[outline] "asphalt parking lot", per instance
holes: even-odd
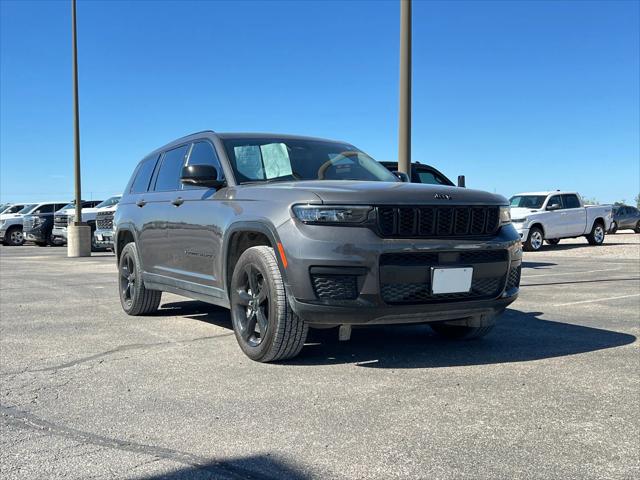
[[[258,364],[247,359],[237,346],[226,311],[165,293],[159,314],[140,318],[126,317],[118,303],[114,257],[106,253],[83,259],[67,259],[65,248],[0,247],[0,342],[1,414],[0,476],[4,479],[43,478],[225,479],[230,478],[369,478],[479,479],[638,478],[640,474],[640,360],[637,337],[640,333],[640,235],[622,234],[607,237],[605,247],[590,247],[580,239],[525,255],[521,294],[489,337],[476,342],[448,342],[436,337],[427,326],[381,327],[355,330],[351,342],[337,342],[327,333],[310,340],[298,359],[280,364]]]

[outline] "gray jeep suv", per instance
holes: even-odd
[[[508,202],[504,197],[480,191],[448,186],[404,183],[375,160],[348,143],[299,136],[202,132],[175,141],[149,154],[136,167],[115,215],[115,243],[119,274],[119,289],[122,306],[129,315],[148,314],[158,309],[162,290],[229,308],[236,337],[242,350],[252,359],[265,362],[295,357],[302,349],[309,327],[342,326],[347,332],[350,325],[429,323],[436,332],[451,338],[483,337],[492,327],[496,318],[518,295],[522,252],[519,236],[510,222]]]

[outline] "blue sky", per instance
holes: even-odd
[[[397,147],[399,5],[397,1],[292,2],[78,1],[83,198],[105,197],[121,190],[142,155],[177,137],[200,130],[281,132],[313,135],[350,141],[379,160],[396,160]],[[510,195],[522,190],[575,189],[604,203],[624,199],[630,203],[640,189],[640,3],[636,1],[497,1],[414,1],[413,16],[414,40],[413,159],[435,165],[453,179],[464,172],[468,186]],[[0,1],[0,200],[70,199],[73,191],[70,14],[70,1]]]

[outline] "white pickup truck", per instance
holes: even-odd
[[[554,246],[563,238],[573,238],[581,236],[585,236],[591,245],[601,245],[612,222],[612,206],[585,206],[579,194],[567,191],[553,191],[551,192],[533,192],[516,194],[510,200],[512,223],[522,238],[524,251],[538,251],[542,246],[544,241]]]

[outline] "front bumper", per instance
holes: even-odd
[[[515,230],[519,235],[521,240],[524,241],[528,238],[529,231],[529,227],[526,223],[522,222],[518,222],[518,223],[515,222],[512,224]]]
[[[54,226],[52,230],[52,233],[53,241],[58,244],[65,244],[67,241],[67,228],[65,227],[58,227]]]
[[[114,242],[114,230],[110,229],[96,229],[94,232],[94,242],[98,247],[103,248],[113,248]]]
[[[280,227],[278,233],[286,254],[285,283],[292,310],[310,324],[381,324],[426,322],[458,319],[486,315],[495,315],[501,312],[518,297],[518,288],[507,288],[507,277],[512,268],[520,269],[522,257],[520,236],[512,226],[503,227],[495,237],[487,239],[392,239],[379,237],[371,230],[364,228],[305,225],[292,219]],[[501,268],[505,281],[492,298],[453,298],[433,297],[424,302],[390,303],[382,290],[389,278],[396,278],[399,283],[410,281],[403,277],[416,276],[420,266],[397,266],[382,268],[380,264],[381,254],[445,254],[435,258],[462,258],[461,254],[467,252],[486,252],[491,251],[506,251],[505,258],[497,268]],[[349,275],[357,275],[357,298],[339,300],[330,298],[320,298],[311,279],[311,272],[337,273],[342,270]],[[461,263],[446,263],[441,266],[461,266]],[[478,267],[478,272],[483,275],[482,268]]]
[[[25,241],[40,242],[45,242],[47,241],[47,237],[46,232],[44,232],[38,229],[34,229],[27,231],[23,232],[24,237]]]

